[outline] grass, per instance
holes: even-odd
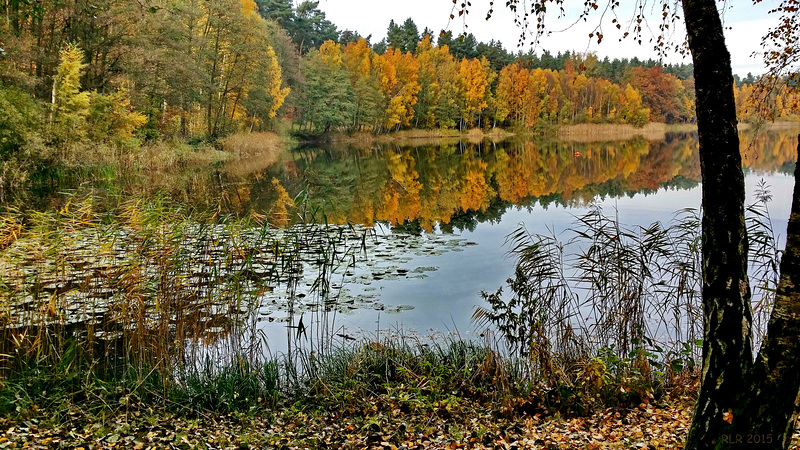
[[[228,137],[221,142],[171,140],[142,141],[132,138],[117,142],[72,142],[57,148],[43,144],[0,162],[0,203],[7,205],[27,205],[32,200],[39,200],[31,191],[44,192],[55,189],[110,190],[127,189],[134,195],[155,195],[157,191],[184,192],[197,183],[198,170],[221,164],[224,173],[235,176],[245,175],[265,168],[279,160],[284,148],[291,145],[287,137],[273,133],[240,133]],[[86,183],[86,179],[93,179],[93,184]]]
[[[141,375],[156,370],[166,374],[193,349],[183,342],[213,342],[237,330],[239,317],[253,304],[254,293],[275,279],[276,255],[283,252],[283,242],[265,242],[266,233],[244,233],[240,230],[253,228],[245,219],[238,221],[222,218],[201,220],[162,200],[151,202],[127,201],[111,212],[95,212],[92,198],[67,203],[59,212],[5,214],[3,222],[4,249],[0,263],[3,273],[3,284],[0,288],[3,309],[2,354],[11,355],[0,367],[3,373],[14,372],[22,363],[57,367],[68,360],[68,367],[89,367],[104,371],[115,371],[120,357]],[[265,271],[255,283],[247,273]]]
[[[668,389],[685,389],[696,380],[696,374],[687,371],[682,377],[656,386],[629,361],[609,359],[602,352],[582,370],[575,370],[554,386],[532,379],[511,361],[483,344],[451,340],[424,344],[395,341],[352,343],[319,357],[307,354],[299,362],[277,358],[261,363],[249,362],[240,356],[224,367],[208,361],[196,369],[183,368],[169,375],[154,369],[144,374],[137,371],[104,371],[94,367],[71,365],[63,360],[58,365],[30,364],[5,377],[0,388],[0,414],[20,420],[46,412],[54,421],[76,408],[91,416],[119,414],[129,409],[151,409],[182,415],[242,413],[246,414],[290,407],[309,412],[345,410],[358,411],[367,403],[387,399],[402,411],[412,414],[424,414],[443,402],[471,401],[499,407],[518,404],[522,398],[526,409],[570,415],[585,414],[610,406],[634,406],[659,400]]]

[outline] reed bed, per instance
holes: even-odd
[[[517,259],[514,277],[507,281],[510,294],[504,294],[502,288],[494,293],[481,293],[489,306],[476,308],[473,319],[479,327],[494,331],[529,379],[545,379],[551,385],[562,384],[577,372],[583,374],[578,379],[595,380],[602,385],[610,377],[616,379],[635,377],[654,383],[667,383],[697,369],[703,339],[702,288],[700,233],[701,213],[693,209],[680,210],[669,224],[654,223],[646,227],[626,227],[595,204],[589,212],[579,217],[567,232],[570,237],[565,242],[554,236],[532,234],[522,225],[507,237],[510,255]],[[755,203],[747,207],[747,221],[750,240],[750,270],[756,346],[761,344],[771,311],[778,279],[781,255],[768,210],[771,195],[763,180],[758,186]]]
[[[668,131],[668,125],[661,123],[649,123],[643,127],[638,128],[628,124],[588,124],[568,125],[559,127],[558,132],[558,139],[562,141],[589,142],[629,140],[640,136],[648,140],[663,140],[666,132]]]
[[[280,288],[286,290],[285,306],[291,313],[297,301],[324,316],[334,306],[327,302],[332,271],[355,260],[357,251],[344,249],[357,239],[358,231],[335,233],[323,226],[302,225],[291,230],[278,230],[251,217],[240,219],[191,213],[163,199],[126,201],[113,211],[97,211],[92,198],[69,201],[60,211],[46,212],[7,211],[2,217],[0,238],[0,380],[43,371],[111,379],[125,379],[134,387],[155,376],[162,389],[171,390],[179,380],[247,364],[257,366],[266,360],[265,342],[258,336],[256,323],[267,292]],[[303,293],[297,288],[304,271],[315,270],[313,285]],[[322,352],[326,347],[312,344],[311,351]]]

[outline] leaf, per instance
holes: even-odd
[[[731,424],[733,420],[733,416],[732,411],[730,408],[729,410],[723,413],[723,420],[729,424]]]

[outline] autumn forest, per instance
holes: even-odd
[[[133,138],[146,142],[159,137],[216,138],[242,131],[274,130],[286,118],[301,132],[362,131],[381,133],[404,129],[455,129],[504,127],[522,130],[551,125],[583,123],[624,123],[641,126],[649,122],[688,123],[695,121],[692,65],[661,65],[654,61],[601,59],[593,54],[508,53],[498,42],[480,43],[472,36],[418,29],[410,19],[401,24],[389,23],[387,38],[375,43],[348,30],[339,31],[311,1],[293,8],[287,0],[227,0],[216,2],[130,2],[90,1],[35,3],[14,0],[0,5],[3,14],[0,53],[2,153],[9,156],[23,149],[71,145],[89,141],[123,145]],[[737,107],[743,120],[751,117],[756,106],[747,102],[755,80],[751,75],[736,85]],[[773,118],[793,115],[794,94],[779,88],[771,105]]]

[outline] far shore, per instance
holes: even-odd
[[[579,142],[611,141],[632,139],[640,136],[648,140],[663,140],[667,132],[697,132],[697,123],[675,124],[670,124],[651,122],[640,129],[628,124],[586,124],[566,125],[559,128],[558,133],[559,140]],[[778,121],[774,122],[765,122],[761,124],[753,124],[741,121],[738,125],[739,131],[752,130],[760,127],[764,130],[783,130],[800,129],[800,122],[788,121]]]
[[[477,143],[487,140],[498,142],[513,136],[529,134],[533,131],[514,132],[500,128],[485,130],[474,128],[469,130],[439,129],[431,130],[413,129],[376,135],[368,132],[359,132],[351,134],[337,134],[330,137],[331,142],[342,144],[364,145],[379,144],[413,145],[436,144],[463,141]],[[668,124],[656,122],[651,122],[640,129],[629,124],[580,124],[559,126],[555,134],[560,141],[586,142],[628,140],[640,137],[649,140],[663,140],[667,132],[697,132],[697,125],[693,123],[679,124]],[[777,121],[755,125],[750,123],[739,122],[739,131],[750,130],[759,127],[768,130],[788,130],[796,128],[800,129],[800,122],[790,121]]]
[[[431,130],[413,129],[376,135],[366,132],[360,132],[347,135],[336,135],[331,138],[331,142],[347,144],[386,144],[391,143],[400,145],[407,144],[419,145],[427,142],[438,143],[449,140],[479,143],[485,140],[501,141],[515,134],[501,128],[494,128],[490,130],[483,130],[479,128],[473,128],[468,130],[461,131],[453,129],[435,129]]]

